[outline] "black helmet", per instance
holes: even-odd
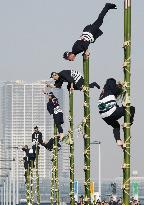
[[[38,126],[35,126],[34,129],[38,129]]]
[[[70,52],[69,51],[65,51],[67,52],[64,52],[63,57],[65,59],[67,59]]]
[[[51,92],[47,94],[49,95],[47,96],[51,96],[54,95],[53,92]]]

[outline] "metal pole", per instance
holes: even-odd
[[[19,168],[18,163],[18,148],[16,148],[16,205],[20,204],[19,203],[19,179],[18,175],[19,171],[18,173]]]
[[[4,205],[4,188],[2,186],[1,193],[1,201],[2,205]]]
[[[8,205],[8,200],[9,196],[8,191],[9,190],[8,183],[8,175],[6,178],[6,205]]]
[[[14,162],[12,162],[13,176],[12,185],[13,183],[13,205],[17,204],[15,202],[15,173],[14,166]]]
[[[100,201],[101,199],[101,142],[99,142],[99,191]]]
[[[4,205],[6,205],[6,198],[5,195],[6,197],[5,193],[6,191],[5,184],[5,180],[4,182]]]
[[[9,205],[11,205],[11,169],[9,172]]]

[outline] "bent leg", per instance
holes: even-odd
[[[121,107],[117,107],[114,113],[111,113],[113,114],[109,117],[114,121],[121,119],[120,118],[124,116],[124,108],[122,105]]]
[[[61,125],[62,124],[56,124],[56,126],[58,130],[59,134],[63,133],[63,129]]]
[[[131,124],[133,124],[135,112],[135,107],[131,106],[130,109],[131,115],[130,120]]]
[[[105,118],[102,119],[109,125],[113,127],[113,131],[114,137],[116,141],[119,140],[121,140],[120,135],[120,125],[118,121],[114,120],[109,117]]]

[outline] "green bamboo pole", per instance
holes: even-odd
[[[126,147],[124,150],[124,157],[123,176],[123,204],[125,205],[129,205],[130,199],[130,104],[130,82],[131,54],[131,0],[124,0],[124,80],[126,87],[126,96],[124,104],[125,108],[124,121],[124,141],[126,145]]]
[[[56,125],[54,125],[54,160],[55,174],[55,186],[56,200],[56,204],[59,205],[60,204],[59,195],[59,186],[58,171],[58,145],[57,147],[58,143],[57,130]]]
[[[40,194],[39,183],[39,179],[38,166],[38,153],[39,155],[38,151],[39,153],[38,149],[38,145],[36,142],[36,185],[37,199],[37,204],[40,205]]]
[[[30,181],[31,185],[30,183],[31,189],[31,200],[30,201],[32,205],[34,205],[34,186],[33,173],[33,168],[34,162],[32,159],[30,162],[31,165],[30,170]]]
[[[30,201],[31,190],[30,189],[30,169],[28,165],[28,169],[25,171],[26,185],[26,197],[27,205],[29,205]]]
[[[54,161],[54,151],[53,149],[53,153],[52,164],[52,170],[51,183],[51,198],[50,196],[51,205],[54,205],[54,192],[55,186],[54,182],[55,176],[55,169],[54,164],[55,166]]]
[[[73,130],[73,93],[71,92],[69,92],[69,116],[70,128],[69,132],[72,144],[71,142],[70,145],[70,205],[74,205],[75,200],[74,199],[74,145]]]
[[[84,125],[84,157],[85,169],[84,167],[85,175],[85,202],[86,204],[90,204],[90,104],[89,87],[89,57],[88,57],[85,55],[83,55],[83,63],[84,81],[84,115],[85,122]]]

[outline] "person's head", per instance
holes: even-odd
[[[101,203],[102,205],[106,204],[105,203],[104,199]]]
[[[76,57],[76,55],[71,52],[66,51],[63,55],[63,57],[65,60],[74,61]]]
[[[38,126],[35,126],[34,128],[34,132],[38,132]]]
[[[57,72],[52,72],[51,74],[51,78],[53,78],[53,80],[58,80],[59,78],[59,76]]]
[[[22,151],[24,151],[28,149],[28,145],[24,145],[22,148]]]
[[[48,95],[48,99],[50,100],[54,98],[55,97],[53,93],[54,92],[50,92]]]

